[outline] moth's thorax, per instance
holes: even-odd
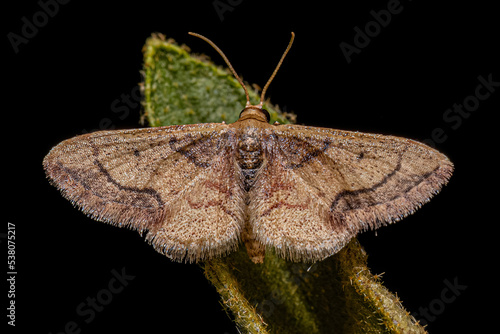
[[[237,153],[237,162],[241,170],[244,177],[244,186],[246,191],[249,191],[254,184],[256,175],[263,162],[263,152],[260,137],[261,128],[251,126],[247,126],[240,129],[240,133],[238,134]]]

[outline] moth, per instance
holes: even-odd
[[[137,230],[157,251],[178,262],[196,262],[228,254],[243,242],[252,261],[262,264],[266,248],[273,248],[278,255],[292,261],[318,261],[335,254],[360,232],[395,222],[412,213],[439,191],[452,175],[453,165],[447,157],[436,150],[416,141],[399,137],[288,124],[269,124],[269,113],[262,107],[265,93],[293,42],[294,34],[271,77],[263,89],[259,105],[251,105],[247,89],[221,50],[204,36],[189,33],[206,41],[219,52],[245,91],[247,102],[237,121],[231,124],[217,123],[181,125],[125,130],[100,131],[82,135],[63,141],[52,149],[44,159],[43,164],[48,179],[77,207],[94,219],[117,226]]]

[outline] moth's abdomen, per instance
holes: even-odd
[[[237,161],[242,171],[244,178],[244,187],[247,192],[253,185],[255,181],[256,175],[263,161],[263,156],[262,147],[259,138],[256,134],[252,134],[244,133],[239,137],[238,146],[238,152]]]

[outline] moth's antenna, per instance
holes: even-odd
[[[292,45],[295,36],[294,32],[291,32],[291,39],[277,66],[272,74],[270,78],[264,87],[261,94],[260,101],[258,107],[262,108],[263,103],[265,95],[266,92],[270,84],[274,78],[282,63],[285,57],[289,51]]]
[[[237,74],[236,72],[227,58],[224,54],[212,41],[205,37],[199,34],[191,32],[189,32],[190,35],[195,36],[202,39],[211,45],[222,57],[232,72],[235,77],[243,88],[245,92],[247,103],[246,101],[246,106],[250,105],[249,95],[246,87],[243,82]]]

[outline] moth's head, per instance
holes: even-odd
[[[248,119],[252,119],[268,123],[270,122],[270,116],[269,112],[265,109],[264,109],[259,105],[255,106],[251,105],[250,106],[246,106],[241,112],[239,117],[239,121],[247,120]]]

